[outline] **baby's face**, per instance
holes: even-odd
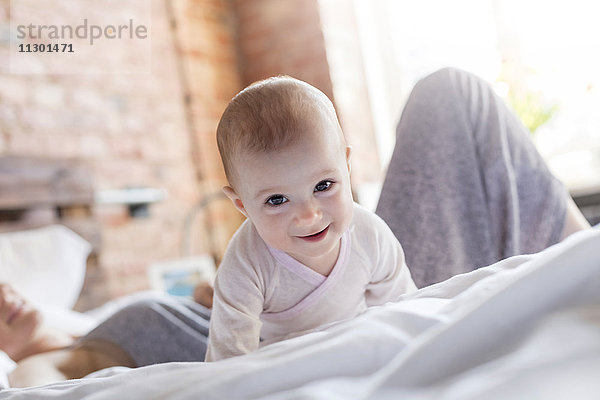
[[[349,163],[350,149],[342,147],[336,128],[324,120],[307,129],[306,138],[282,151],[247,155],[236,160],[237,182],[234,194],[229,194],[237,207],[252,221],[263,240],[270,246],[285,252],[307,266],[317,270],[322,269],[323,261],[329,260],[333,266],[337,257],[341,237],[348,227],[352,218],[353,206],[349,174]]]

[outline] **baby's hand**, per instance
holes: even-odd
[[[213,300],[213,288],[209,282],[201,282],[195,287],[193,295],[194,300],[198,303],[208,308],[212,308]]]

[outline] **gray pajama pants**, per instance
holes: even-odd
[[[567,191],[550,172],[529,138],[529,132],[484,81],[464,71],[447,68],[426,77],[415,86],[406,105],[397,129],[397,140],[376,211],[388,224],[404,248],[408,265],[418,287],[426,286],[514,255],[537,252],[558,241],[564,224]]]
[[[204,361],[206,351],[209,326],[210,310],[191,300],[176,297],[140,300],[126,306],[114,313],[85,336],[79,339],[76,345],[83,345],[100,348],[105,343],[116,345],[126,352],[138,367],[154,364],[176,361]]]

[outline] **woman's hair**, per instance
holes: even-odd
[[[339,131],[343,143],[345,144],[333,105],[326,95],[314,87],[300,80],[287,76],[278,76],[255,82],[236,95],[231,101],[221,117],[217,130],[217,143],[227,178],[231,184],[236,172],[234,164],[235,157],[243,153],[266,153],[285,148],[296,143],[311,122],[319,118],[324,118],[332,122]]]

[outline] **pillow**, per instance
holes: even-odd
[[[0,233],[0,282],[10,283],[14,289],[38,307],[55,306],[70,309],[74,306],[80,294],[83,284],[86,268],[86,261],[91,249],[91,245],[74,232],[62,225],[52,225],[43,228],[24,231],[5,233]]]

